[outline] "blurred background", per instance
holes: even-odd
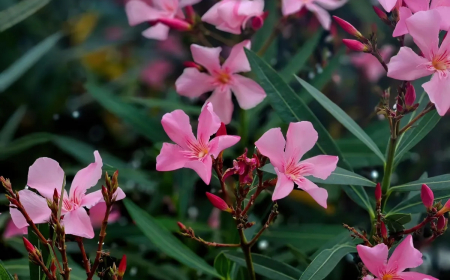
[[[146,24],[133,27],[128,26],[123,0],[83,0],[56,1],[44,0],[1,0],[0,9],[0,175],[10,178],[15,189],[22,189],[26,183],[28,168],[39,157],[49,157],[58,161],[65,171],[69,182],[78,170],[93,161],[93,150],[99,150],[104,162],[104,170],[111,173],[118,168],[120,183],[128,197],[169,230],[177,232],[177,220],[193,228],[203,239],[219,242],[232,242],[238,239],[234,222],[227,216],[215,211],[204,195],[206,191],[215,192],[221,187],[214,177],[210,186],[205,185],[193,171],[186,169],[158,174],[155,170],[155,159],[164,141],[168,140],[160,124],[162,114],[181,108],[189,115],[194,126],[207,95],[194,101],[183,97],[174,91],[174,82],[183,70],[183,62],[192,60],[188,46],[197,41],[188,34],[172,31],[167,41],[150,40],[140,35]],[[323,30],[313,13],[303,12],[297,17],[289,20],[263,57],[277,70],[283,69],[302,46],[315,39],[317,43],[313,52],[296,71],[298,75],[319,89],[357,121],[384,152],[388,141],[388,125],[374,113],[383,88],[395,88],[400,84],[385,77],[381,68],[367,55],[347,52],[340,41],[349,36],[333,24],[330,31]],[[325,186],[329,192],[329,207],[324,211],[303,191],[295,191],[286,199],[279,202],[279,216],[275,223],[261,238],[254,251],[304,270],[315,252],[339,234],[346,235],[342,222],[366,230],[370,228],[368,213],[348,198],[339,186]],[[127,253],[128,265],[126,279],[213,279],[180,264],[159,250],[133,223],[125,209],[119,201],[104,247],[116,259]],[[433,176],[448,173],[450,151],[448,146],[449,128],[444,117],[433,131],[404,158],[393,178],[393,185],[416,180],[422,176]],[[327,128],[356,172],[376,182],[382,175],[382,163],[360,141],[353,137],[325,110],[301,89],[295,81],[290,81],[295,89]],[[287,128],[271,107],[267,100],[253,109],[245,111],[236,106],[228,133],[241,135],[241,142],[224,153],[227,166],[248,147],[250,155],[254,150],[254,142],[268,129],[275,127]],[[352,22],[364,35],[377,28],[379,46],[387,58],[398,51],[399,45],[391,36],[392,31],[374,14],[370,0],[352,0],[332,13]],[[8,269],[27,280],[27,259],[18,234],[11,226],[6,200],[2,194],[0,198],[0,257]],[[425,258],[421,271],[443,279],[450,277],[448,234],[440,238],[430,247],[417,240]],[[254,50],[261,47],[280,13],[280,1],[265,0],[269,17],[261,30],[245,33],[242,37],[252,38]],[[358,279],[357,258],[347,254],[327,279]],[[257,203],[250,219],[256,222],[256,231],[269,214],[270,195],[265,193]],[[207,248],[191,240],[175,235],[211,265],[220,250]],[[193,7],[200,16],[217,1],[204,0]],[[81,266],[81,257],[76,246],[70,243],[69,250],[75,263]],[[96,240],[86,243],[88,252],[95,252]],[[246,279],[241,269],[236,266],[236,279]],[[404,199],[404,194],[399,194],[391,200],[394,205]],[[223,33],[229,39],[238,42],[240,38]],[[412,224],[420,219],[422,214],[414,214]],[[368,195],[373,199],[373,188],[367,188]],[[423,92],[417,83],[416,90],[419,96]],[[210,40],[216,47],[221,42]],[[89,81],[89,92],[84,85]]]

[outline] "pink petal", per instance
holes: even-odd
[[[206,73],[199,72],[199,70],[195,68],[189,67],[190,68],[185,68],[181,76],[176,80],[175,84],[177,93],[181,95],[193,98],[198,97],[206,92],[213,91],[215,87],[213,84],[215,80],[213,77]]]
[[[23,235],[27,234],[28,229],[27,226],[23,227],[24,228],[19,228],[14,224],[13,220],[9,220],[4,231],[3,236],[5,239],[10,238],[21,235]]]
[[[294,187],[294,182],[283,173],[279,172],[277,168],[275,168],[275,170],[277,174],[277,183],[275,187],[274,192],[272,196],[272,200],[275,201],[284,198],[290,194],[293,191]]]
[[[390,12],[391,12],[391,11],[395,6],[397,2],[397,0],[378,0],[381,5],[385,10],[385,11]]]
[[[131,0],[126,3],[125,8],[128,20],[130,26],[134,26],[141,23],[146,22],[153,20],[155,20],[160,17],[160,11],[157,10],[149,6],[149,5],[142,1],[137,1]]]
[[[450,51],[450,37],[447,32],[447,34],[443,40],[441,44],[438,52],[438,56],[440,55],[444,56],[448,56],[448,54]],[[446,18],[450,18],[449,16],[450,14],[450,7],[441,7],[447,9],[448,9],[449,14],[446,15]],[[450,20],[446,20],[449,21],[450,24]]]
[[[202,1],[200,0],[179,0],[179,6],[180,8],[184,8],[184,7],[193,5],[198,3]]]
[[[286,160],[291,159],[295,164],[299,161],[305,153],[312,149],[317,141],[318,137],[318,134],[311,123],[307,121],[301,121],[303,122],[290,123],[286,136],[286,150],[285,152],[286,156]]]
[[[450,77],[444,78],[440,78],[438,74],[434,74],[429,82],[423,84],[422,86],[429,96],[431,102],[435,103],[436,109],[440,116],[444,116],[450,108],[450,94],[449,96],[450,88]]]
[[[183,168],[185,164],[188,160],[185,156],[183,152],[182,148],[177,145],[172,144],[168,143],[164,143],[160,153],[156,159],[156,171],[172,171],[178,169]]]
[[[436,278],[428,275],[416,272],[403,272],[398,275],[403,280],[440,280]]]
[[[318,3],[324,8],[328,10],[333,10],[341,7],[348,2],[346,1],[348,0],[315,0],[316,3]]]
[[[161,23],[158,23],[153,26],[143,31],[142,34],[145,37],[151,39],[159,40],[163,41],[167,39],[169,34],[170,27],[167,26]]]
[[[412,81],[425,76],[432,74],[428,69],[427,71],[425,64],[429,62],[427,59],[416,54],[413,50],[408,47],[401,47],[399,52],[396,56],[392,57],[388,65],[388,77],[400,80]]]
[[[211,157],[207,156],[203,159],[203,161],[198,160],[194,160],[186,162],[185,167],[188,168],[193,169],[207,185],[209,185],[211,178],[212,161]]]
[[[229,56],[225,62],[224,63],[222,67],[225,70],[229,70],[230,73],[248,72],[251,71],[251,68],[248,60],[245,54],[244,49],[245,48],[250,49],[251,45],[251,43],[248,39],[244,41],[235,45],[232,49]]]
[[[164,129],[170,139],[184,149],[188,149],[188,144],[196,142],[196,138],[194,136],[190,122],[189,117],[184,111],[180,110],[176,110],[170,113],[166,113],[162,118],[161,122]]]
[[[264,11],[264,0],[254,0],[252,1],[241,1],[237,11],[237,14],[242,16],[251,17],[261,15]]]
[[[219,16],[218,11],[219,7],[223,4],[220,2],[219,2],[214,5],[203,15],[201,19],[202,21],[213,25],[217,25],[223,21]]]
[[[70,234],[76,236],[91,239],[95,236],[91,222],[91,221],[85,209],[80,207],[75,210],[71,211],[64,215],[63,224],[64,225],[66,234]]]
[[[69,196],[70,198],[74,198],[74,194],[75,195],[80,198],[81,196],[85,194],[86,190],[96,185],[101,177],[102,175],[102,168],[103,164],[102,159],[98,151],[94,151],[95,162],[90,164],[85,168],[78,171],[73,180],[71,186]]]
[[[430,9],[434,9],[438,7],[447,6],[447,7],[450,6],[450,0],[432,0],[431,2]]]
[[[35,224],[46,223],[49,219],[51,215],[51,211],[48,207],[46,199],[29,190],[21,190],[19,192],[20,200],[26,211],[31,219]],[[28,224],[20,211],[14,208],[10,208],[11,217],[14,223],[17,228],[22,228],[28,226]]]
[[[223,123],[228,124],[231,122],[234,106],[231,97],[231,90],[228,86],[223,86],[215,89],[212,95],[208,98],[206,102],[211,102],[214,108],[214,112],[218,115],[220,119]]]
[[[29,169],[27,185],[32,188],[37,190],[41,195],[47,198],[52,199],[55,190],[56,188],[59,194],[63,184],[64,178],[64,172],[60,166],[59,163],[52,159],[43,157],[44,158],[38,158]]]
[[[228,148],[234,145],[239,142],[241,138],[240,136],[227,135],[223,135],[221,136],[217,136],[213,139],[211,141],[211,145],[215,147],[215,149],[210,151],[211,155],[212,154],[216,159],[219,154],[219,153]]]
[[[222,48],[221,47],[213,48],[205,47],[194,44],[192,44],[190,48],[192,53],[193,59],[195,62],[201,65],[207,69],[210,74],[212,74],[217,71],[221,71],[220,61],[219,59]]]
[[[420,11],[428,11],[430,7],[430,0],[419,0],[421,1],[415,0],[404,0],[404,1],[409,9],[414,13],[416,13]]]
[[[241,34],[241,25],[236,26],[232,25],[231,26],[228,22],[222,21],[221,22],[221,23],[216,25],[216,28],[219,30],[230,33],[238,35],[239,34]]]
[[[286,143],[280,128],[272,128],[262,135],[255,143],[255,144],[258,149],[260,153],[269,158],[273,166],[277,168],[280,172],[284,171],[284,164],[285,160],[284,156],[285,154],[284,149]]]
[[[97,191],[92,192],[84,196],[81,201],[80,206],[88,208],[95,207],[100,201],[104,202],[104,199],[101,190],[97,190]]]
[[[314,13],[321,24],[325,30],[329,30],[330,29],[331,21],[331,17],[329,13],[324,9],[317,5],[313,4],[306,4],[307,9]]]
[[[440,6],[435,9],[439,14],[441,18],[441,22],[440,29],[443,30],[450,30],[450,16],[449,18],[450,12],[450,7],[446,6]]]
[[[311,175],[317,178],[323,179],[323,180],[327,179],[336,168],[337,167],[337,163],[339,159],[338,156],[319,155],[305,160],[300,162],[301,165],[302,163],[313,164],[308,169]]]
[[[410,9],[406,7],[400,7],[399,12],[399,21],[398,21],[393,33],[393,37],[396,37],[404,35],[408,33],[408,29],[406,24],[406,20],[412,16],[412,13]]]
[[[115,200],[117,201],[122,200],[127,197],[126,196],[126,195],[123,190],[120,187],[116,190],[115,195]]]
[[[236,97],[240,107],[245,110],[253,108],[263,101],[266,96],[264,89],[257,83],[251,79],[237,74],[232,76],[231,89]]]
[[[369,271],[377,277],[381,277],[378,272],[382,271],[385,267],[387,262],[388,254],[388,247],[384,244],[379,244],[373,247],[370,247],[362,245],[357,245],[358,254],[362,261]]]
[[[241,32],[240,28],[241,28],[242,23],[245,19],[247,17],[238,15],[238,11],[240,4],[241,6],[242,1],[222,1],[222,3],[219,8],[218,11],[219,16],[230,28],[235,29],[239,32],[235,34],[240,34]]]
[[[104,203],[99,203],[92,207],[89,212],[89,216],[91,221],[91,223],[94,228],[101,227],[106,211],[106,203],[102,202]],[[110,220],[109,218],[108,221]]]
[[[325,208],[327,208],[327,203],[328,193],[326,189],[318,187],[317,185],[305,178],[301,178],[300,180],[296,181],[297,184],[300,189],[302,189],[308,193],[319,205]]]
[[[375,278],[374,277],[370,275],[366,275],[362,280],[374,280]]]
[[[422,257],[422,253],[418,250],[414,248],[412,236],[408,235],[397,247],[389,259],[387,267],[388,270],[394,270],[398,273],[403,271],[408,268],[414,268],[420,266],[423,262]]]
[[[197,131],[197,141],[204,143],[208,143],[211,136],[216,133],[220,126],[221,122],[218,116],[214,112],[212,103],[207,102],[203,108],[199,117],[199,121]]]
[[[301,10],[303,6],[304,5],[302,1],[296,0],[282,0],[282,12],[284,16],[287,16],[295,13]]]
[[[431,60],[433,54],[437,53],[439,41],[439,37],[440,25],[441,21],[440,16],[438,12],[434,10],[428,11],[422,11],[415,14],[406,20],[406,24],[409,30],[409,34],[413,37],[414,41],[428,60]]]

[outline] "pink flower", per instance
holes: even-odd
[[[100,228],[102,224],[106,210],[106,203],[102,202],[101,202],[99,203],[98,203],[90,209],[89,214],[91,222],[93,228]],[[108,223],[113,223],[117,221],[120,217],[120,213],[117,209],[113,207],[109,215],[108,219]]]
[[[217,3],[206,12],[202,17],[202,21],[215,25],[217,29],[234,34],[241,34],[241,28],[244,29],[249,19],[257,18],[263,21],[264,19],[264,0],[222,0]]]
[[[327,201],[328,192],[304,177],[311,176],[322,179],[326,179],[336,168],[338,160],[337,156],[320,155],[300,161],[301,157],[314,146],[318,138],[318,134],[310,122],[302,121],[303,122],[290,123],[286,136],[286,142],[283,136],[280,128],[273,128],[266,132],[255,144],[261,154],[269,158],[276,171],[278,178],[272,198],[274,200],[278,200],[287,196],[294,188],[294,182],[301,189],[307,192],[322,207],[327,208]]]
[[[379,244],[373,247],[369,247],[361,245],[357,245],[357,250],[360,257],[367,269],[376,277],[375,280],[381,280],[390,279],[394,280],[398,279],[411,280],[422,280],[427,278],[430,280],[438,280],[436,278],[416,272],[404,272],[405,269],[418,267],[423,263],[422,255],[413,245],[412,236],[408,235],[397,247],[391,256],[388,261],[388,247],[384,244]]]
[[[184,19],[184,15],[181,8],[200,2],[202,0],[154,0],[149,4],[140,0],[131,0],[126,3],[125,8],[130,26],[134,26],[144,22],[149,22],[153,25],[151,27],[143,31],[142,35],[147,38],[161,40],[166,40],[170,29],[169,23],[173,22],[175,26],[182,19]],[[165,24],[159,21],[161,20],[167,23]]]
[[[215,112],[225,124],[230,123],[232,117],[233,105],[231,91],[235,94],[237,101],[242,109],[250,109],[262,102],[266,95],[263,89],[254,81],[236,73],[243,72],[247,72],[251,70],[250,65],[244,51],[244,47],[250,48],[250,41],[246,40],[238,44],[233,47],[229,56],[221,67],[219,55],[220,57],[221,47],[213,48],[203,47],[195,44],[191,45],[191,51],[195,62],[201,65],[206,69],[207,73],[201,72],[195,68],[186,68],[183,73],[176,81],[176,90],[181,95],[193,98],[198,97],[206,92],[213,91],[207,102],[211,102],[214,106]]]
[[[395,7],[401,7],[402,5],[402,0],[378,0],[380,4],[387,12],[391,12],[394,8]],[[422,0],[418,0],[420,1]]]
[[[422,11],[435,10],[440,14],[441,18],[440,29],[443,30],[450,30],[450,17],[448,16],[450,13],[450,1],[446,0],[432,0],[430,6],[430,1],[414,0],[403,0],[408,7],[399,7],[399,20],[394,30],[393,35],[395,37],[401,36],[407,34],[408,30],[406,20],[412,16],[412,14]]]
[[[282,12],[284,16],[287,16],[301,11],[304,7],[313,13],[314,13],[324,29],[329,30],[331,23],[331,18],[327,10],[333,10],[338,8],[344,5],[348,0],[282,0]]]
[[[356,67],[361,69],[367,78],[371,82],[377,82],[381,77],[385,75],[386,72],[383,67],[380,63],[373,55],[366,53],[359,53],[355,54],[351,54],[349,57],[352,64]],[[394,50],[394,48],[390,45],[386,45],[381,48],[380,53],[384,60],[387,61],[391,56]]]
[[[159,60],[151,61],[142,71],[140,75],[140,79],[148,85],[148,86],[160,89],[164,87],[165,80],[173,71],[173,65],[167,60],[161,59]]]
[[[170,171],[182,168],[189,168],[194,170],[206,184],[210,183],[211,176],[212,162],[211,156],[217,157],[221,151],[234,145],[240,140],[239,136],[224,135],[216,137],[210,141],[210,136],[217,132],[221,124],[220,120],[213,110],[213,104],[207,103],[200,114],[197,132],[197,139],[193,134],[188,115],[183,110],[176,110],[170,113],[164,115],[161,122],[165,131],[171,140],[177,144],[164,143],[160,153],[156,159],[156,170],[161,171]]]
[[[422,77],[432,75],[431,80],[422,86],[429,96],[430,100],[434,103],[440,116],[444,116],[450,107],[450,96],[448,93],[450,89],[450,36],[446,36],[439,48],[440,14],[434,10],[416,13],[406,21],[407,26],[410,34],[423,54],[423,56],[419,56],[410,47],[402,47],[397,55],[392,58],[388,65],[388,76],[400,80],[412,81]]]
[[[94,238],[94,233],[90,219],[84,207],[89,208],[104,200],[100,190],[86,194],[87,189],[95,186],[102,175],[102,160],[99,153],[94,151],[95,162],[91,164],[77,173],[74,178],[68,195],[65,189],[63,197],[62,216],[66,234],[70,234],[87,238]],[[20,190],[19,195],[22,203],[33,222],[37,224],[46,222],[49,220],[51,213],[47,205],[46,199],[52,200],[55,188],[59,195],[64,179],[64,172],[56,161],[49,158],[39,158],[35,162],[29,169],[27,185],[31,188],[37,190],[42,197],[35,193],[29,190]],[[27,222],[21,213],[16,209],[11,209],[11,215],[15,225],[19,228],[27,227]],[[117,191],[117,201],[125,198],[124,192],[119,188]]]
[[[16,226],[12,220],[9,220],[7,224],[4,232],[3,235],[4,238],[11,238],[20,235],[26,235],[28,231],[27,227],[20,228],[16,227]]]

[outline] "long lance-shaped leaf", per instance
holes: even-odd
[[[403,213],[421,213],[426,212],[426,208],[423,204],[422,199],[420,194],[418,194],[408,199],[404,200],[389,211],[386,215],[386,217],[390,216],[394,214]],[[435,201],[439,201],[440,200],[444,202],[445,204],[445,200],[449,199],[450,197],[450,191],[446,190],[440,190],[442,191],[438,191],[434,192],[434,197]]]
[[[421,189],[422,184],[427,184],[433,191],[444,190],[450,190],[450,174],[447,174],[443,175],[427,178],[422,179],[404,184],[392,187],[389,192],[393,192],[397,191],[401,192],[416,191],[420,191]]]
[[[23,0],[17,4],[6,9],[0,12],[0,32],[1,32],[11,27],[25,19],[33,14],[44,6],[50,2],[50,0]]]

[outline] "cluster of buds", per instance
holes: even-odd
[[[252,184],[253,180],[253,174],[255,169],[261,167],[260,163],[256,154],[254,154],[252,158],[247,158],[247,149],[245,149],[245,152],[235,160],[233,162],[233,167],[226,170],[223,176],[223,179],[226,180],[229,176],[234,175],[239,175],[239,182],[241,186],[248,185]]]
[[[32,245],[30,241],[24,237],[22,237],[23,239],[24,246],[28,253],[28,257],[30,262],[41,267],[43,271],[46,275],[49,280],[55,280],[57,279],[56,272],[56,267],[53,259],[49,271],[44,263],[44,261],[41,252],[36,247]]]
[[[414,104],[414,103],[416,99],[416,93],[414,87],[410,82],[406,82],[404,85],[399,88],[398,93],[399,93],[396,99],[396,109],[397,115],[401,114],[402,115],[413,112],[414,111],[418,108],[419,104],[418,103]]]
[[[345,45],[351,50],[361,52],[371,53],[373,50],[372,44],[371,43],[368,39],[364,37],[360,31],[359,31],[352,25],[348,22],[338,17],[334,16],[333,17],[336,22],[344,31],[353,36],[357,38],[357,40],[349,39],[344,39],[342,40]]]
[[[104,200],[107,205],[110,206],[116,201],[117,194],[116,192],[119,187],[118,178],[118,174],[119,174],[118,170],[116,170],[111,178],[106,171],[105,180],[106,187],[102,185],[102,189],[101,189]]]
[[[118,267],[117,268],[116,263],[113,263],[113,265],[107,269],[99,273],[99,277],[103,279],[120,280],[122,280],[125,273],[127,264],[127,260],[126,255],[123,255]]]

